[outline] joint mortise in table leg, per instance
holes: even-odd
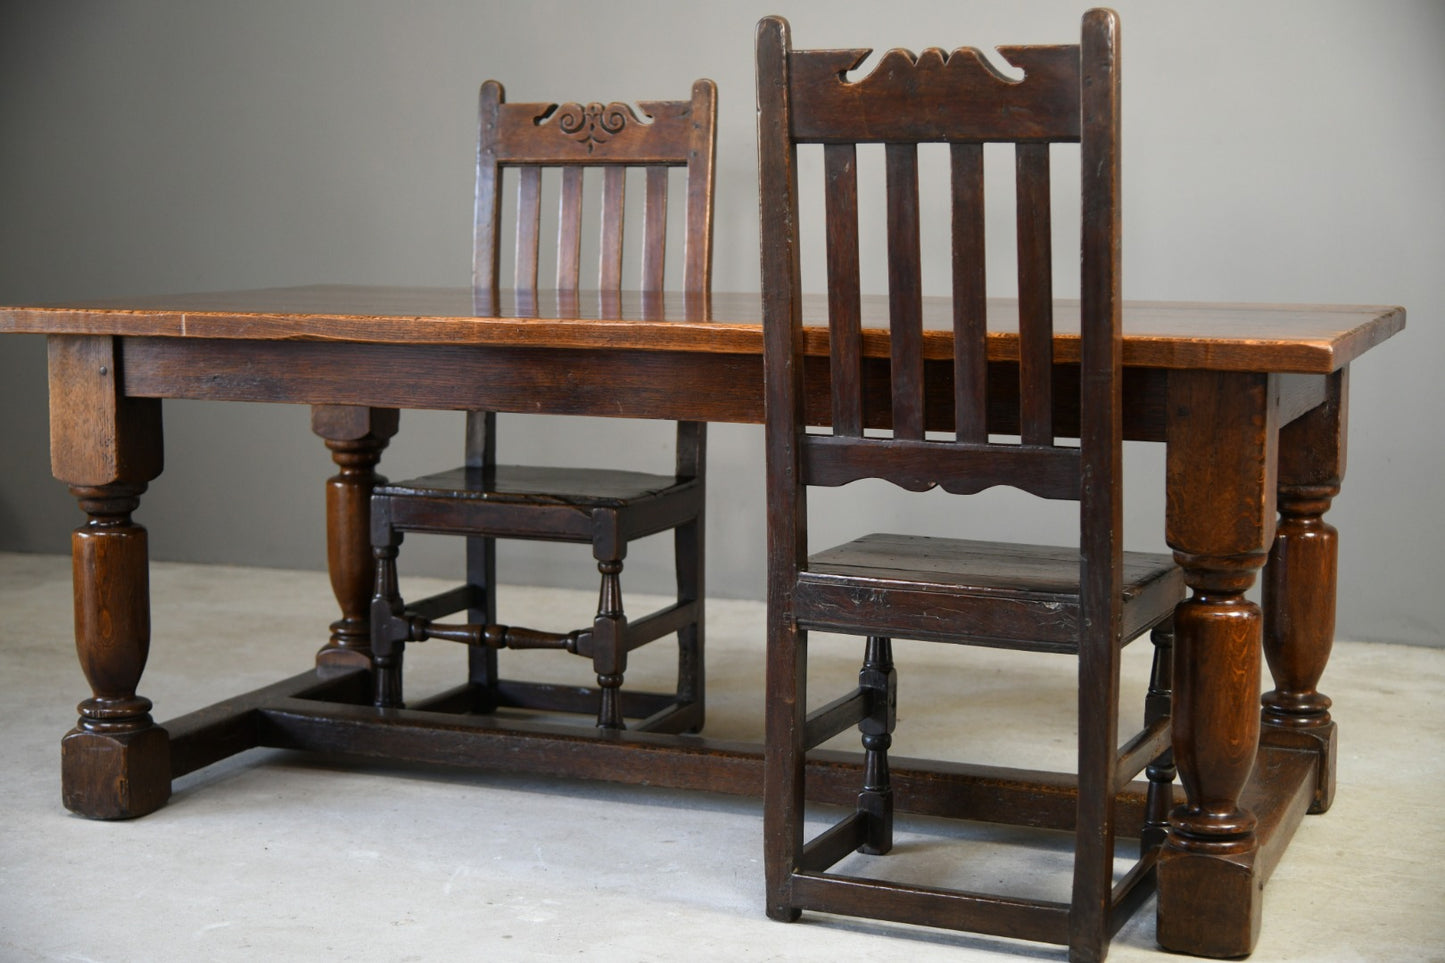
[[[78,724],[62,738],[62,798],[67,809],[92,818],[117,819],[143,815],[161,807],[170,796],[169,740],[165,731],[153,724],[150,701],[136,693],[148,654],[150,629],[146,530],[131,520],[145,483],[118,483],[104,486],[71,488],[89,519],[72,534],[75,595],[75,630],[78,659],[94,696],[80,703]]]
[[[369,612],[372,592],[373,572],[370,538],[370,499],[374,486],[383,479],[374,470],[399,424],[398,410],[340,406],[315,406],[312,415],[313,432],[323,438],[340,472],[326,481],[328,564],[333,590],[341,610],[341,618],[331,624],[331,640],[316,654],[317,668],[324,672],[371,667]]]

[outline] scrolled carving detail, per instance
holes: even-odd
[[[585,145],[589,154],[597,147],[605,144],[626,128],[629,123],[644,123],[630,106],[621,102],[612,102],[605,105],[599,102],[591,102],[585,105],[573,102],[559,105],[554,112],[540,119],[539,124],[554,119],[559,132]]]

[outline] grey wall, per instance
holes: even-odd
[[[948,46],[1072,40],[1082,4],[955,0],[666,2],[257,0],[250,2],[32,2],[0,7],[0,303],[317,282],[467,284],[475,90],[484,77],[503,79],[513,99],[681,97],[694,77],[711,76],[721,87],[715,289],[756,289],[758,279],[752,45],[754,22],[768,12],[788,15],[799,46]],[[1433,581],[1445,560],[1445,514],[1428,494],[1445,474],[1441,428],[1445,241],[1445,5],[1437,2],[1171,3],[1119,1],[1125,45],[1125,286],[1129,298],[1404,304],[1410,328],[1355,366],[1349,479],[1330,517],[1343,533],[1338,632],[1345,637],[1442,645],[1445,597]],[[153,558],[307,567],[324,565],[321,483],[332,468],[301,407],[166,403],[167,465],[136,516],[151,530]],[[0,551],[64,552],[79,509],[48,473],[43,340],[6,335],[0,350]],[[761,430],[718,425],[712,431],[710,591],[721,596],[762,594]],[[657,426],[561,422],[551,432],[513,431],[513,455],[560,460],[627,449],[666,459]],[[459,415],[408,412],[385,464],[393,473],[452,462],[459,446]],[[1129,544],[1162,547],[1162,460],[1157,448],[1129,452]],[[1021,520],[1027,536],[1049,537],[1064,518],[1023,498],[996,497],[948,524],[988,535]],[[907,520],[879,490],[867,488],[829,496],[825,537]],[[515,580],[591,583],[564,573],[554,551],[512,551]],[[407,545],[410,569],[440,574],[455,561],[453,545]],[[662,554],[642,552],[630,569],[638,586],[661,587]]]

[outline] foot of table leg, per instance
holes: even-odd
[[[1337,748],[1337,727],[1330,717],[1331,700],[1317,689],[1331,650],[1334,630],[1337,542],[1337,531],[1322,518],[1339,486],[1281,486],[1279,498],[1281,516],[1264,583],[1264,651],[1276,687],[1262,696],[1262,741],[1271,745],[1312,750],[1320,756],[1319,778],[1309,812],[1321,813],[1329,809],[1334,795]]]
[[[169,798],[171,790],[171,772],[168,735],[164,729],[150,725],[143,729],[125,733],[90,732],[78,726],[62,738],[62,800],[67,809],[80,815],[95,819],[126,819],[145,815],[162,807]],[[141,700],[148,709],[150,702]]]
[[[1264,558],[1260,556],[1206,559],[1176,553],[1193,593],[1175,612],[1174,756],[1189,803],[1173,811],[1158,865],[1158,941],[1166,948],[1206,956],[1241,956],[1251,951],[1259,934],[1264,876],[1257,866],[1256,817],[1239,803],[1254,765],[1260,727],[1253,705],[1260,681],[1260,609],[1244,596]]]
[[[62,739],[62,798],[67,809],[91,818],[114,819],[140,816],[160,808],[169,798],[171,779],[168,736],[150,717],[151,701],[135,694],[148,654],[150,635],[146,530],[130,520],[145,484],[115,484],[101,487],[72,489],[90,519],[72,535],[77,654],[94,696],[80,704],[78,724]]]
[[[1157,868],[1159,886],[1158,941],[1164,948],[1199,956],[1222,958],[1241,957],[1252,951],[1261,928],[1264,878],[1256,867],[1256,852],[1202,858],[1174,849],[1167,844],[1160,852]],[[1210,904],[1234,907],[1231,918],[1225,921],[1198,911],[1190,900],[1171,898],[1178,894],[1205,894]]]

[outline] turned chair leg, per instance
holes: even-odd
[[[593,628],[593,661],[600,693],[597,728],[624,729],[620,691],[626,666],[625,635],[627,624],[621,597],[620,576],[623,564],[620,558],[599,560],[598,567],[602,577],[598,609]]]
[[[1149,783],[1146,801],[1145,823],[1140,838],[1141,856],[1159,847],[1167,835],[1169,814],[1173,799],[1173,788],[1176,772],[1171,749],[1167,749],[1151,762],[1145,770]],[[1174,631],[1172,621],[1167,621],[1152,630],[1151,639],[1154,646],[1154,655],[1145,708],[1145,727],[1171,715],[1173,652]]]
[[[864,854],[881,855],[892,849],[893,813],[893,796],[887,755],[896,721],[896,673],[893,663],[891,641],[888,637],[869,636],[866,643],[864,664],[859,674],[859,687],[871,695],[870,713],[859,724],[865,755],[863,788],[858,797],[858,811],[866,817],[865,843],[858,850]]]
[[[678,631],[678,670],[676,688],[678,701],[693,707],[693,721],[685,731],[695,733],[701,731],[705,718],[705,685],[703,599],[703,521],[700,517],[689,524],[677,527],[674,536],[674,549],[678,604],[694,603],[697,617]]]
[[[375,498],[372,503],[372,553],[374,562],[372,598],[370,616],[370,640],[374,706],[386,708],[403,708],[402,667],[405,644],[411,633],[399,587],[397,560],[403,534],[392,525],[390,503],[384,498]]]

